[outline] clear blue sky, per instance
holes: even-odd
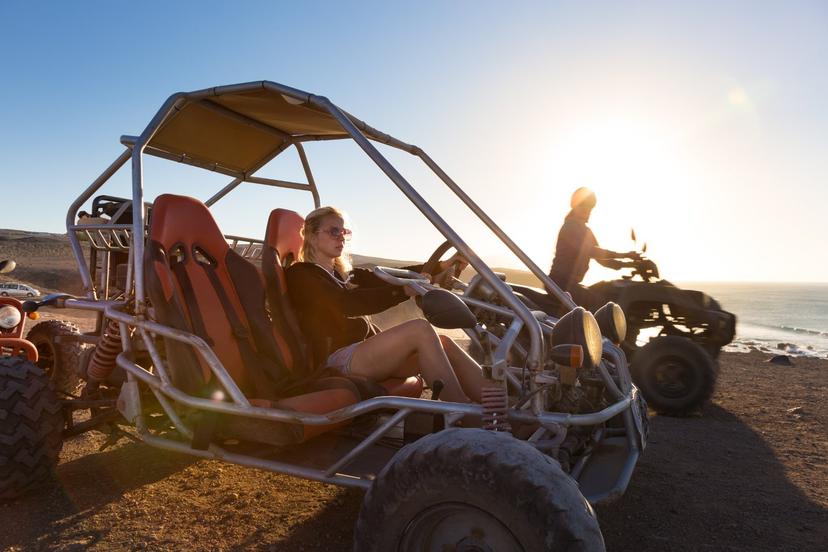
[[[591,223],[603,246],[629,250],[629,227],[633,226],[666,277],[676,280],[828,281],[828,216],[828,5],[824,2],[147,2],[4,2],[0,6],[0,68],[0,190],[20,189],[32,200],[3,211],[0,227],[63,233],[67,205],[121,152],[120,134],[139,134],[166,97],[175,92],[265,78],[324,95],[372,125],[426,149],[542,266],[547,267],[571,190],[591,185],[600,197]],[[325,145],[308,148],[323,200],[347,209],[358,232],[354,249],[360,253],[407,258],[424,257],[441,239],[353,145]],[[311,206],[309,196],[248,187],[218,204],[217,215],[226,231],[261,237],[269,208],[282,204],[304,212]],[[396,155],[402,169],[477,251],[496,265],[516,265],[421,168]],[[147,196],[170,190],[206,199],[228,179],[155,161],[147,170]],[[286,178],[300,178],[293,159],[285,159],[267,173]],[[127,170],[104,193],[129,194]],[[594,268],[591,279],[607,275]]]

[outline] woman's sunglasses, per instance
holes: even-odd
[[[335,226],[329,228],[326,230],[321,230],[319,231],[330,235],[332,238],[337,239],[343,237],[345,241],[349,241],[352,236],[352,230],[345,228],[340,228]]]

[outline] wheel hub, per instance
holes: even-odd
[[[480,552],[523,551],[522,547],[514,535],[497,517],[473,505],[462,503],[445,503],[432,506],[418,513],[409,523],[401,537],[399,551],[433,551],[454,550],[458,552]]]
[[[693,385],[694,381],[694,376],[692,368],[685,362],[675,359],[669,359],[658,365],[655,372],[656,381],[663,395],[673,398],[678,398],[684,396]]]

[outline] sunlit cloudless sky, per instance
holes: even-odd
[[[169,94],[236,82],[271,80],[327,97],[371,125],[425,149],[541,267],[548,268],[571,192],[578,186],[592,186],[599,198],[590,224],[603,247],[632,250],[631,226],[666,278],[681,281],[828,281],[828,103],[828,5],[824,2],[185,2],[0,2],[0,187],[3,199],[0,227],[64,233],[67,207],[122,150],[121,134],[139,134]],[[421,260],[443,239],[353,143],[309,144],[308,153],[324,203],[344,207],[357,231],[353,247],[360,254]],[[424,168],[398,152],[382,150],[477,252],[495,266],[520,266]],[[245,185],[216,205],[216,215],[225,232],[261,238],[269,209],[283,205],[305,213],[313,206],[309,194]],[[152,159],[146,169],[147,200],[162,192],[185,193],[207,200],[229,178]],[[297,158],[285,157],[264,171],[269,176],[301,180]],[[100,193],[129,196],[129,171],[126,167]],[[612,275],[594,265],[587,281]]]

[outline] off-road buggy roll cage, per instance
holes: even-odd
[[[424,151],[376,129],[340,109],[328,99],[266,80],[174,94],[166,101],[140,135],[120,137],[126,150],[70,205],[65,222],[87,298],[54,298],[58,306],[98,311],[98,332],[102,332],[105,318],[119,325],[122,350],[117,356],[117,365],[125,370],[128,379],[122,386],[117,406],[129,423],[134,423],[142,439],[153,446],[346,486],[370,488],[371,478],[345,473],[344,469],[412,413],[481,415],[481,405],[452,403],[397,396],[378,396],[322,415],[252,405],[207,342],[199,336],[155,322],[148,317],[148,298],[143,265],[148,207],[144,201],[143,170],[144,153],[230,176],[232,180],[204,203],[210,207],[243,182],[307,191],[318,208],[320,200],[303,142],[352,139],[455,248],[480,275],[469,289],[487,286],[500,298],[499,306],[474,298],[469,292],[458,296],[470,306],[510,317],[514,321],[494,354],[502,378],[526,387],[526,408],[508,408],[508,420],[513,423],[540,423],[539,439],[547,429],[594,425],[593,444],[580,458],[570,473],[580,484],[584,495],[592,504],[620,496],[625,490],[646,438],[636,388],[631,382],[623,352],[605,338],[603,344],[604,359],[597,368],[613,402],[599,411],[579,414],[546,412],[536,376],[544,369],[545,341],[557,319],[532,312],[374,146],[375,141],[419,157],[561,302],[573,309],[576,305]],[[183,438],[193,440],[193,431],[180,417],[173,403],[200,411],[306,426],[329,426],[367,413],[394,412],[356,446],[327,467],[312,467],[235,452],[214,443],[202,450],[153,432],[142,412],[139,382],[150,388],[161,408]],[[225,401],[193,396],[173,385],[165,359],[155,343],[157,335],[191,346],[203,360],[225,391]],[[130,159],[132,163],[132,197],[107,218],[92,216],[79,220],[80,208]],[[291,146],[296,149],[308,182],[302,183],[255,176],[258,171]],[[519,331],[529,332],[525,369],[531,377],[520,381],[505,366],[506,352]],[[261,256],[262,240],[225,235],[232,248],[253,259]],[[111,277],[117,255],[128,257],[119,294],[112,293]],[[133,339],[142,341],[152,361],[152,371],[136,363]],[[599,467],[589,469],[603,446],[612,450]],[[87,265],[82,240],[97,258]],[[613,418],[624,421],[612,428],[602,425]],[[604,470],[609,461],[619,465],[616,469]]]

